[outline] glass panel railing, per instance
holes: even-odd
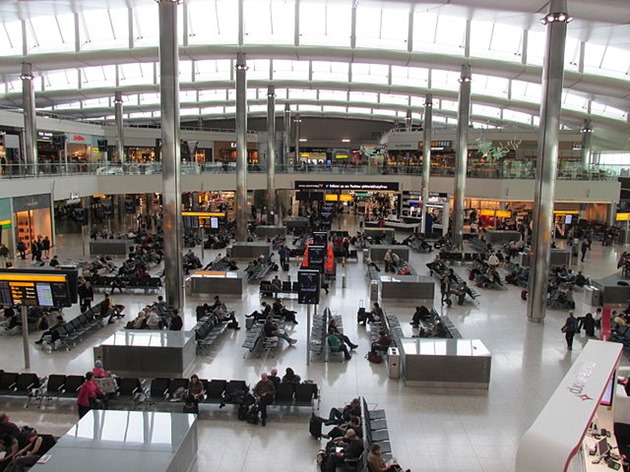
[[[161,174],[162,170],[161,163],[127,163],[123,164],[102,162],[82,163],[73,162],[63,163],[39,163],[37,175],[30,169],[18,164],[7,164],[0,166],[0,179],[87,175],[113,176],[126,175],[150,175]],[[417,165],[387,165],[310,163],[302,162],[296,164],[276,164],[277,174],[289,173],[306,174],[312,173],[325,174],[389,175],[422,175],[422,167]],[[469,178],[533,180],[537,174],[533,163],[526,164],[509,162],[474,164],[469,166],[467,174]],[[609,169],[593,167],[585,169],[578,163],[564,164],[558,170],[557,179],[562,180],[591,181],[600,180],[616,180],[617,176]],[[236,173],[236,162],[219,162],[195,163],[183,162],[180,168],[183,175]],[[454,177],[454,168],[446,166],[432,166],[431,177]],[[247,173],[267,173],[267,168],[264,164],[248,164]]]

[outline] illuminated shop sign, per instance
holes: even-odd
[[[311,181],[295,181],[294,188],[296,190],[344,190],[367,191],[399,191],[399,184],[395,182],[373,183],[375,182],[333,182]]]

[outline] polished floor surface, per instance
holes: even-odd
[[[520,438],[536,417],[588,339],[577,338],[572,352],[567,350],[560,328],[566,317],[566,310],[549,310],[543,324],[529,323],[525,316],[525,304],[520,297],[520,289],[512,286],[502,290],[478,289],[483,294],[478,303],[444,309],[465,338],[481,338],[493,355],[491,381],[488,391],[473,391],[406,388],[401,381],[388,379],[385,365],[370,364],[364,357],[369,348],[369,332],[356,324],[357,307],[368,298],[365,267],[361,260],[347,265],[346,287],[342,287],[342,277],[338,277],[319,309],[326,307],[343,316],[345,333],[360,346],[350,362],[314,362],[307,366],[306,312],[294,299],[285,301],[298,311],[299,322],[291,335],[299,340],[294,348],[283,345],[273,358],[244,358],[245,351],[241,346],[247,331],[229,331],[208,356],[198,357],[196,370],[200,377],[245,379],[254,383],[261,373],[275,367],[282,371],[289,365],[304,379],[312,379],[321,386],[321,413],[326,416],[330,407],[342,405],[357,395],[364,395],[371,407],[385,408],[394,454],[402,465],[414,471],[468,471],[501,472],[514,470],[514,460]],[[238,421],[234,408],[219,409],[212,406],[203,409],[200,416],[198,471],[316,471],[315,459],[320,443],[308,435],[309,410],[271,407],[267,428]],[[31,348],[32,371],[39,374],[62,373],[82,374],[91,368],[93,360],[92,347],[123,326],[124,320],[94,334],[72,351],[47,353]],[[17,423],[32,425],[41,431],[62,434],[77,420],[71,402],[24,409],[22,402],[14,402],[1,405]],[[620,247],[604,247],[595,242],[581,269],[589,276],[600,277],[615,273]],[[0,339],[0,366],[6,370],[23,370],[21,338],[5,336]],[[225,300],[230,308],[235,309],[243,326],[244,315],[259,307],[258,288],[251,284],[243,300]],[[80,241],[76,235],[59,237],[57,250],[61,259],[81,257]],[[154,295],[116,296],[116,301],[127,305],[127,319],[135,314],[141,306],[155,299]],[[413,334],[409,322],[413,306],[386,304],[386,312],[398,314],[407,335]],[[428,272],[425,265],[433,255],[412,254],[411,262],[421,275]],[[189,329],[194,323],[193,311],[198,301],[187,300],[185,326]],[[345,215],[341,226],[351,231],[356,229],[356,219]],[[585,313],[590,308],[582,305],[582,294],[577,292],[577,314]],[[218,252],[205,250],[206,263]],[[466,266],[455,266],[458,272],[466,276]],[[295,281],[296,263],[291,263],[291,273]],[[439,310],[439,289],[435,306]],[[77,315],[75,307],[67,314]]]

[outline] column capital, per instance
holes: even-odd
[[[431,93],[427,93],[425,97],[425,104],[424,102],[425,107],[432,107],[433,105],[433,97]]]
[[[242,52],[238,52],[237,55],[236,63],[235,68],[237,70],[245,70],[245,72],[248,68],[246,64],[246,54]]]
[[[32,70],[32,65],[31,63],[23,62],[22,65],[22,69],[20,77],[20,79],[25,80],[33,80],[34,78]]]
[[[289,112],[291,111],[289,103],[285,103],[285,107],[284,108],[285,112]]]
[[[273,85],[269,85],[267,89],[267,97],[269,98],[273,98],[276,96],[275,93],[275,86]]]
[[[540,22],[544,25],[547,25],[555,23],[570,23],[573,19],[568,13],[566,0],[551,0],[548,14],[541,18]]]
[[[587,118],[587,119],[584,120],[582,128],[580,130],[581,133],[592,133],[593,131],[592,127],[591,120]]]
[[[458,79],[460,83],[466,83],[471,81],[471,68],[469,64],[462,64],[460,78]]]

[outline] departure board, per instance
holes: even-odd
[[[52,275],[37,273],[11,273],[11,271],[2,271],[0,274],[0,306],[29,306],[52,307],[68,307],[72,305],[67,278],[66,274],[56,274]]]

